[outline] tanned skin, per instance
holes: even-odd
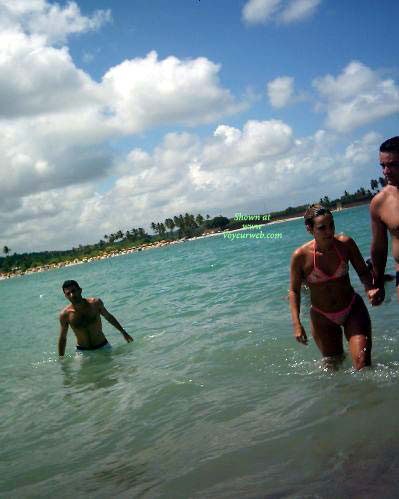
[[[306,345],[308,341],[307,335],[300,319],[300,309],[302,282],[314,270],[314,259],[316,254],[318,267],[327,275],[333,275],[340,264],[340,258],[337,254],[337,250],[345,261],[351,263],[363,284],[370,302],[377,290],[373,289],[371,275],[355,242],[349,237],[345,235],[335,235],[335,228],[333,217],[329,214],[314,217],[314,228],[306,227],[315,239],[304,244],[292,254],[291,265],[290,304],[294,335],[298,342]],[[348,340],[354,368],[359,370],[371,364],[371,325],[369,315],[362,299],[358,295],[349,316],[343,327],[345,336]],[[344,309],[350,302],[354,294],[348,274],[333,280],[316,284],[308,283],[312,305],[327,312],[334,312]],[[311,307],[310,314],[312,335],[323,357],[337,358],[343,354],[343,342],[341,326],[337,325]]]
[[[387,184],[373,199],[370,205],[370,212],[372,233],[371,254],[373,266],[375,287],[379,290],[371,305],[380,305],[383,301],[385,297],[384,280],[384,273],[386,264],[388,249],[388,238],[387,233],[390,232],[392,240],[392,253],[396,263],[396,271],[399,271],[399,152],[380,152],[379,156],[381,165]],[[397,287],[398,299],[399,301],[399,287]]]
[[[108,312],[100,298],[83,298],[81,288],[74,285],[64,289],[64,296],[72,303],[61,311],[59,318],[60,322],[60,333],[58,341],[58,351],[60,356],[64,356],[67,339],[68,329],[70,325],[75,334],[77,345],[91,349],[104,342],[106,338],[102,330],[102,326],[101,315],[123,335],[124,339],[129,343],[134,340],[124,329],[113,315]]]

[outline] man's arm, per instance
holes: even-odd
[[[360,251],[356,243],[352,238],[348,237],[345,242],[349,251],[349,257],[350,261],[358,275],[368,296],[370,303],[375,304],[375,296],[379,293],[379,289],[376,288],[373,283],[373,277],[371,272],[368,268]]]
[[[69,325],[66,316],[62,311],[59,318],[60,324],[60,333],[58,341],[58,348],[59,356],[64,356],[67,340],[67,334]]]
[[[99,309],[100,314],[113,326],[122,333],[122,334],[124,338],[128,343],[133,341],[133,339],[124,329],[113,315],[107,311],[101,299],[98,299]]]
[[[379,216],[377,208],[377,204],[372,202],[370,208],[371,226],[372,232],[371,255],[373,270],[374,284],[380,290],[379,297],[379,301],[375,304],[379,304],[385,299],[384,280],[384,273],[386,264],[388,249],[388,245],[387,228]]]
[[[294,335],[297,341],[306,345],[308,341],[306,333],[300,321],[300,306],[301,298],[302,272],[301,268],[302,256],[300,250],[296,250],[293,255],[291,261],[291,268],[290,289],[289,294],[291,314],[294,332]]]

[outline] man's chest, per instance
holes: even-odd
[[[384,223],[387,227],[391,234],[399,238],[399,195],[394,196],[390,196],[386,201],[381,211],[381,218]]]
[[[89,307],[83,311],[73,311],[69,313],[69,322],[71,326],[79,328],[80,327],[86,327],[97,322],[99,315],[97,311],[90,307]]]

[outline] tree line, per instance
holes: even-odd
[[[69,250],[36,252],[10,255],[11,250],[6,244],[3,248],[4,257],[0,257],[0,271],[7,272],[17,269],[24,271],[34,267],[49,265],[71,260],[97,256],[105,253],[128,248],[136,247],[146,243],[151,243],[165,239],[174,240],[199,236],[210,230],[234,230],[242,227],[243,222],[228,218],[221,215],[212,218],[208,215],[204,216],[200,214],[195,215],[187,213],[176,215],[161,222],[151,222],[150,226],[154,233],[153,235],[148,234],[142,227],[130,229],[126,231],[119,230],[115,233],[105,234],[99,242],[92,244],[80,245]],[[346,190],[340,198],[331,199],[327,196],[320,198],[319,202],[329,208],[335,207],[339,202],[342,206],[353,203],[368,201],[379,191],[379,187],[383,188],[386,184],[384,177],[370,180],[370,189],[360,188],[354,193],[350,194]],[[308,204],[294,207],[289,207],[284,210],[270,213],[270,221],[283,217],[298,216],[306,211]]]

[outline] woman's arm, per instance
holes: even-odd
[[[289,293],[291,314],[295,338],[299,343],[307,344],[307,335],[300,321],[300,308],[301,296],[302,274],[302,265],[303,257],[301,247],[293,253],[291,260],[291,266],[290,289]]]

